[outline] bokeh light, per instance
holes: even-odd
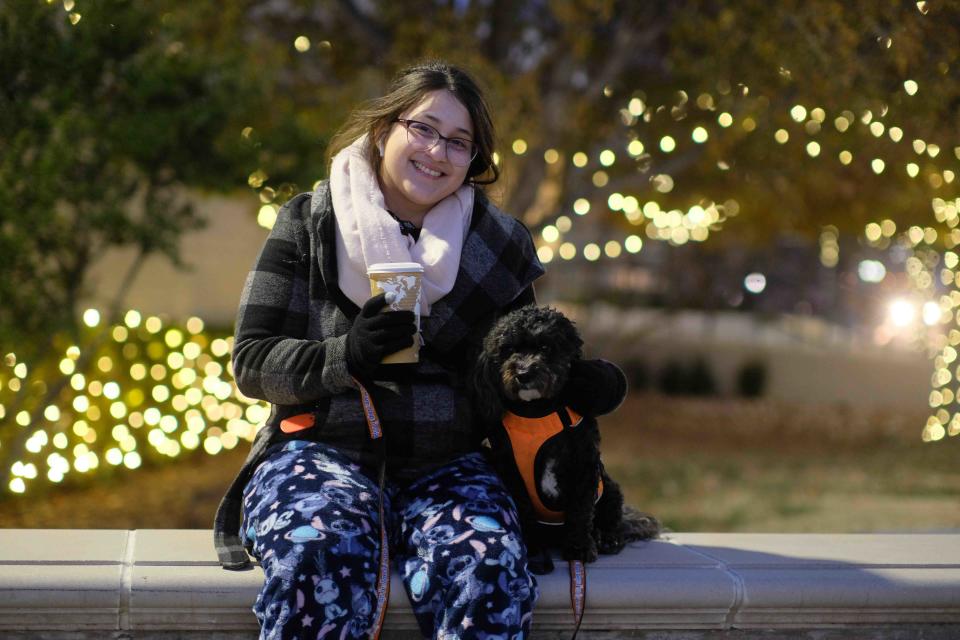
[[[18,361],[14,353],[3,357],[11,375],[9,379],[0,378],[0,419],[23,382],[63,377],[66,383],[52,401],[38,408],[30,404],[41,400],[47,385],[38,386],[12,418],[17,431],[5,432],[0,449],[11,446],[10,438],[23,433],[23,454],[9,466],[6,487],[11,493],[27,493],[35,482],[68,483],[74,475],[96,474],[102,463],[134,472],[146,464],[177,457],[202,447],[207,452],[235,448],[241,440],[252,441],[257,424],[262,424],[269,414],[268,404],[242,396],[230,377],[229,355],[234,341],[227,331],[209,331],[201,318],[191,317],[182,325],[154,316],[146,318],[136,310],[125,311],[122,324],[104,326],[102,311],[90,309],[83,311],[85,332],[80,343],[67,347],[60,357],[34,369],[26,362]],[[97,331],[105,331],[111,340],[96,340]],[[38,422],[31,417],[37,411]]]

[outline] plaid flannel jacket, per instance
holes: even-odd
[[[313,193],[298,194],[284,205],[244,287],[236,323],[233,368],[238,387],[246,396],[268,400],[273,407],[267,423],[259,430],[246,461],[221,502],[214,524],[214,541],[222,566],[235,569],[250,565],[238,536],[242,491],[268,446],[289,437],[278,430],[280,421],[291,415],[313,411],[317,426],[292,437],[309,437],[336,447],[367,469],[375,467],[376,457],[367,430],[357,388],[346,368],[345,338],[359,309],[337,286],[335,247],[336,224],[328,183],[323,180]],[[409,480],[464,453],[477,450],[480,438],[463,384],[470,358],[495,319],[512,309],[535,301],[531,283],[544,273],[528,230],[517,220],[498,210],[478,191],[453,290],[432,305],[431,315],[420,323],[424,342],[419,365],[383,367],[377,384],[368,386],[385,429],[388,474],[399,480]]]

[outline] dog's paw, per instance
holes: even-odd
[[[568,543],[563,550],[563,558],[568,561],[577,560],[588,563],[593,562],[598,559],[598,553],[597,546],[592,538],[587,541],[579,541],[576,543]]]
[[[620,528],[621,536],[628,542],[654,539],[658,538],[663,530],[662,525],[658,519],[652,515],[638,510],[630,506],[625,506],[623,512],[623,519]]]
[[[617,554],[621,552],[626,545],[624,537],[614,532],[598,531],[596,535],[597,543],[597,549],[600,554],[607,555]]]
[[[550,573],[554,570],[554,564],[548,548],[532,542],[527,546],[527,565],[531,572],[536,575],[546,575]]]
[[[554,564],[552,559],[548,553],[544,553],[528,559],[528,566],[531,572],[536,575],[547,575],[553,572],[554,568]]]

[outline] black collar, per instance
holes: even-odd
[[[507,410],[521,417],[532,418],[539,418],[562,410],[564,405],[559,398],[544,398],[542,399],[527,401],[507,401],[505,404]]]

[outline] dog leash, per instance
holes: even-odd
[[[370,635],[371,640],[379,640],[388,604],[390,589],[390,572],[388,539],[384,511],[385,474],[386,460],[385,443],[380,421],[371,396],[367,390],[358,380],[354,379],[360,392],[362,406],[370,437],[374,444],[380,462],[378,475],[379,491],[379,508],[381,536],[380,564],[376,586],[377,609]],[[570,581],[570,595],[575,625],[571,640],[576,640],[584,616],[587,585],[587,575],[585,563],[579,560],[569,561]],[[565,410],[561,419],[566,429],[574,427]]]
[[[585,610],[585,603],[587,582],[586,567],[582,561],[577,560],[569,561],[570,581],[570,595],[575,625],[571,640],[575,640],[580,628]]]
[[[377,608],[370,634],[371,640],[379,640],[388,606],[390,582],[389,547],[384,508],[386,454],[382,428],[372,397],[362,383],[354,379],[359,390],[361,403],[369,434],[379,461],[378,479],[379,491],[380,540],[381,546],[376,591]],[[586,565],[581,561],[569,561],[571,606],[574,618],[574,630],[570,640],[575,640],[581,626],[585,608],[587,584]],[[285,419],[281,424],[281,430],[286,433],[292,433],[315,426],[312,414],[301,414]],[[564,412],[559,412],[565,429],[571,429],[575,426],[571,422],[569,416]]]
[[[358,380],[354,379],[360,391],[361,401],[370,437],[374,444],[379,461],[378,483],[379,487],[379,509],[381,540],[380,562],[376,587],[377,609],[370,635],[371,640],[378,640],[381,632],[388,604],[390,588],[390,572],[388,539],[384,509],[386,455],[384,439],[380,421],[371,396],[366,389]]]
[[[388,604],[390,589],[390,576],[389,549],[384,507],[386,457],[385,442],[380,420],[369,392],[359,381],[353,378],[360,392],[360,398],[363,412],[379,463],[378,477],[379,495],[380,541],[381,545],[378,574],[376,584],[376,593],[377,607],[370,633],[371,640],[378,640],[382,629]],[[293,433],[313,427],[315,423],[314,414],[298,414],[282,421],[280,428],[285,433]]]
[[[570,560],[569,565],[570,583],[570,596],[575,625],[571,640],[575,640],[580,629],[585,609],[585,605],[587,585],[587,575],[585,563],[579,560]],[[557,412],[566,434],[570,433],[575,426],[571,420],[568,412],[566,408]]]

